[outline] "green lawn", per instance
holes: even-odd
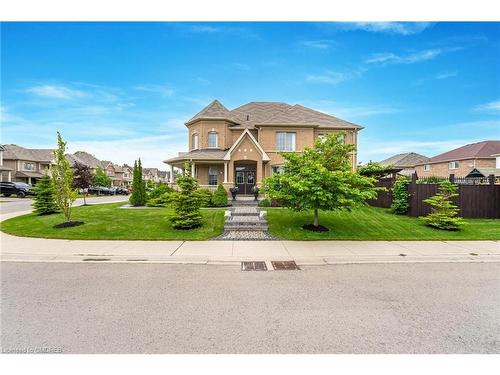
[[[20,236],[52,238],[98,240],[205,240],[223,233],[224,210],[202,210],[203,224],[201,228],[190,230],[177,230],[173,229],[167,217],[172,211],[166,208],[152,208],[130,209],[118,208],[125,203],[112,203],[77,207],[73,208],[72,221],[85,221],[84,225],[70,228],[54,229],[53,225],[64,222],[62,214],[56,214],[45,216],[39,216],[32,214],[12,218],[1,223],[1,230],[7,233]]]
[[[500,240],[500,220],[488,219],[467,219],[462,231],[456,232],[442,231],[425,226],[420,219],[392,214],[386,209],[371,207],[363,207],[350,212],[320,212],[319,219],[320,224],[329,228],[329,232],[318,233],[302,229],[302,225],[312,223],[312,212],[302,212],[298,213],[285,209],[267,208],[269,229],[272,234],[283,239],[292,240]]]

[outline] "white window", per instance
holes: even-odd
[[[209,132],[208,135],[208,147],[211,148],[217,148],[218,146],[218,133],[216,132]]]
[[[217,184],[218,166],[211,166],[209,167],[208,176],[208,181],[209,185],[217,185]]]
[[[284,166],[278,165],[274,166],[272,166],[272,174],[282,174],[284,170]]]
[[[35,171],[35,163],[28,162],[24,162],[23,167],[24,170],[33,171]]]
[[[277,132],[276,135],[276,149],[279,151],[295,151],[296,147],[295,145],[296,137],[296,133],[290,132]]]
[[[496,156],[496,168],[500,168],[500,156]]]
[[[191,139],[191,149],[198,149],[198,134],[192,134]]]
[[[107,176],[114,176],[114,174],[112,170],[107,170]]]
[[[423,170],[425,171],[429,171],[430,170],[430,166],[431,165],[427,164],[423,166]]]
[[[459,167],[459,162],[457,161],[451,161],[453,162],[449,162],[449,169],[458,169]]]

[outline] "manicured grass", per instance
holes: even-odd
[[[53,226],[64,221],[62,213],[44,216],[30,214],[9,219],[1,223],[1,230],[12,235],[32,237],[91,240],[205,240],[223,233],[224,210],[202,210],[203,224],[201,228],[190,230],[177,230],[173,229],[168,219],[168,215],[172,214],[172,209],[162,208],[152,208],[130,209],[118,208],[125,203],[121,203],[103,204],[74,207],[72,217],[72,221],[85,221],[84,225],[70,228],[54,229]]]
[[[302,212],[298,213],[285,209],[267,208],[269,229],[272,234],[283,239],[292,240],[500,240],[500,220],[488,219],[467,219],[462,231],[456,232],[442,231],[425,226],[420,219],[392,214],[386,209],[371,207],[363,207],[350,212],[319,212],[319,224],[328,227],[331,231],[320,233],[302,229],[302,225],[312,223],[312,212]]]

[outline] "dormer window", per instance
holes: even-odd
[[[198,134],[192,134],[191,139],[191,149],[198,149],[199,147],[198,138]]]
[[[217,148],[218,146],[218,133],[212,131],[208,133],[208,147],[211,148]]]

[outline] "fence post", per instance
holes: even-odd
[[[488,177],[489,183],[490,185],[494,185],[495,181],[495,176],[494,174],[490,174]]]
[[[415,216],[414,212],[416,205],[416,196],[417,174],[414,172],[411,177],[411,181],[409,185],[408,186],[409,200],[410,206],[408,211],[408,215],[411,216]]]
[[[455,181],[455,174],[450,174],[449,177],[449,181],[452,183],[456,182]]]

